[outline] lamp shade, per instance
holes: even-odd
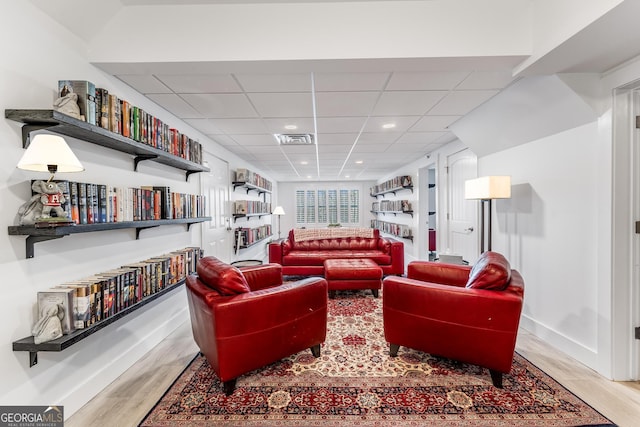
[[[282,206],[277,206],[272,213],[274,215],[285,215],[285,212]]]
[[[33,137],[28,147],[17,165],[18,168],[26,170],[44,172],[51,172],[51,169],[58,172],[79,172],[85,169],[71,150],[64,139],[60,136],[48,134],[39,134]]]
[[[465,181],[465,199],[478,200],[507,199],[511,197],[511,176],[487,176]]]

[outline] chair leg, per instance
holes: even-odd
[[[376,298],[380,297],[379,296],[379,294],[378,289],[372,289],[373,296]]]
[[[312,346],[310,349],[314,357],[318,358],[320,355],[321,345],[319,344]]]
[[[390,344],[390,348],[389,353],[391,357],[396,357],[400,346],[396,344]]]
[[[490,373],[492,380],[493,385],[497,388],[503,388],[503,384],[502,382],[503,376],[502,372],[499,372],[494,370],[490,370]]]
[[[336,293],[336,291],[334,290],[329,290],[328,292],[330,300],[331,299],[335,299]]]
[[[227,396],[231,395],[234,392],[236,384],[236,380],[234,377],[234,379],[227,381],[223,382],[223,386],[224,392]]]

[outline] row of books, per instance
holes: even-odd
[[[257,173],[252,171],[245,168],[236,168],[234,179],[233,178],[234,183],[245,183],[250,184],[268,191],[272,191],[272,183],[268,180]]]
[[[402,175],[404,176],[399,176],[370,188],[370,195],[374,196],[374,195],[388,191],[401,188],[410,187],[412,186],[412,180],[411,176],[407,175]]]
[[[386,211],[391,212],[412,212],[412,206],[410,200],[384,200],[380,202],[372,202],[372,211],[377,212],[382,212]]]
[[[267,224],[254,228],[242,228],[240,227],[235,229],[236,237],[236,248],[245,248],[272,235],[271,225]]]
[[[203,255],[202,249],[198,247],[189,247],[139,262],[127,264],[121,267],[78,280],[61,284],[47,290],[38,292],[37,298],[38,312],[42,313],[45,305],[60,304],[65,315],[61,321],[64,335],[70,333],[77,329],[83,329],[110,317],[154,294],[178,283],[196,271],[196,264]]]
[[[57,182],[63,193],[65,201],[61,206],[72,220],[77,224],[85,224],[170,219],[206,217],[206,196],[173,192],[166,186],[143,186],[139,188],[123,187],[116,187],[108,185],[59,180]]]
[[[382,232],[396,236],[406,238],[412,237],[412,231],[410,227],[406,225],[392,223],[376,220],[371,220],[371,228],[378,229]]]
[[[96,88],[92,82],[81,80],[59,80],[58,85],[58,95],[62,97],[69,91],[75,92],[78,96],[78,101],[80,112],[88,123],[104,128],[110,131],[162,150],[174,155],[199,164],[202,164],[202,147],[200,143],[185,135],[145,111],[141,108],[133,105],[102,88]]]
[[[269,202],[256,201],[242,200],[238,200],[233,202],[233,213],[236,214],[246,215],[259,214],[271,214],[271,203]]]

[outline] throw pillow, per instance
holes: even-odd
[[[503,255],[495,252],[487,251],[482,254],[476,263],[472,268],[466,286],[468,288],[494,290],[504,290],[507,286],[511,277],[511,271],[510,264]]]
[[[226,296],[239,294],[249,292],[250,290],[245,278],[239,269],[223,262],[214,257],[204,257],[198,261],[196,269],[200,280],[208,286],[221,294]]]

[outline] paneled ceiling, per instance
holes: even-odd
[[[257,66],[253,72],[238,72],[215,74],[124,74],[116,76],[149,98],[240,157],[284,180],[313,179],[377,179],[455,139],[448,126],[493,96],[513,80],[509,70],[487,71],[465,70],[422,72],[399,72],[392,69],[376,72],[331,72],[261,73]],[[275,134],[311,134],[316,142],[312,145],[278,145]]]

